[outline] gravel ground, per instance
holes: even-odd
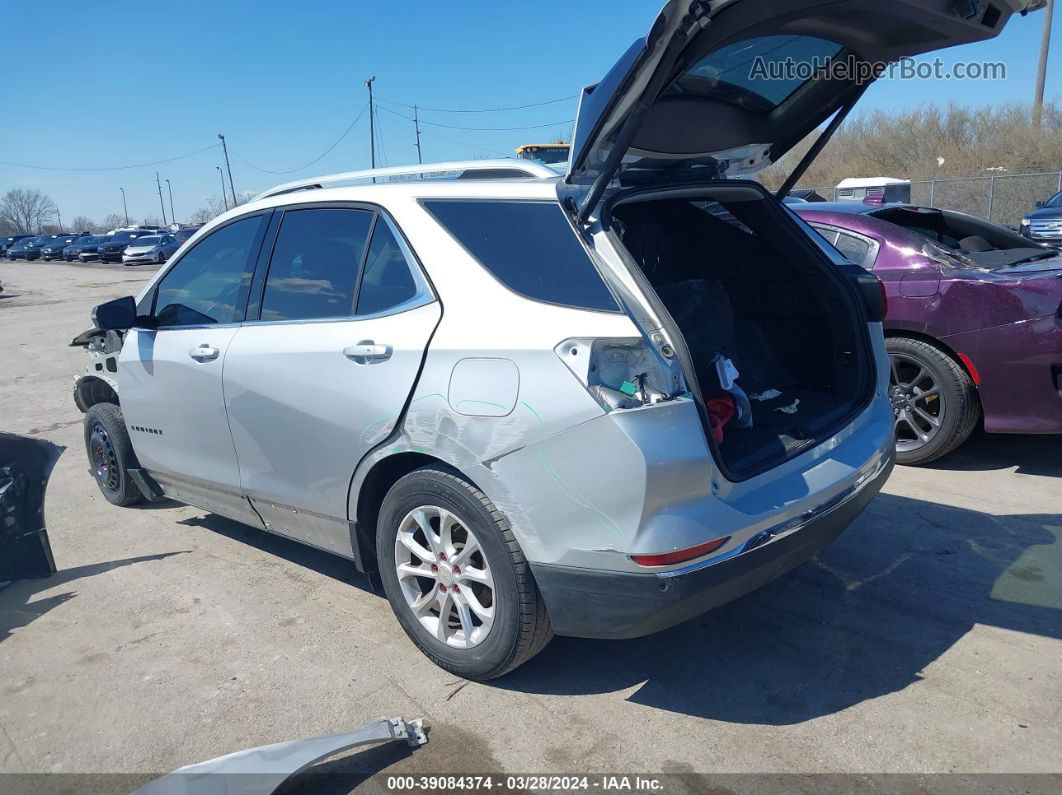
[[[1062,759],[1062,439],[977,436],[957,453],[925,469],[900,468],[864,515],[812,564],[721,610],[650,638],[621,642],[558,639],[530,664],[491,684],[467,683],[435,667],[418,653],[393,620],[389,606],[347,562],[170,501],[122,510],[105,502],[87,473],[80,413],[71,400],[72,378],[84,368],[85,354],[66,343],[89,325],[89,308],[103,300],[137,292],[153,268],[0,262],[0,328],[3,340],[0,427],[65,445],[48,491],[47,523],[59,572],[50,579],[17,582],[0,592],[0,772],[155,773],[255,745],[351,729],[380,714],[423,718],[432,725],[431,743],[412,754],[395,748],[371,751],[337,763],[353,773],[598,772],[780,772],[797,773],[1060,772]]]

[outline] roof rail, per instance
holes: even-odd
[[[256,196],[252,201],[296,191],[320,188],[327,185],[376,179],[420,175],[412,181],[450,176],[461,179],[467,174],[478,172],[519,172],[519,176],[534,178],[554,178],[560,176],[558,172],[543,165],[523,159],[507,158],[490,160],[458,161],[391,167],[339,173],[285,183],[267,190]],[[488,174],[482,178],[492,178]]]

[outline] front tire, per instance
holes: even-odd
[[[104,497],[113,504],[120,506],[128,506],[143,500],[143,495],[130,477],[129,469],[139,467],[122,415],[120,408],[112,403],[97,403],[87,410],[84,422],[84,438],[91,471]]]
[[[897,462],[906,465],[919,465],[933,461],[951,452],[965,441],[976,427],[980,414],[980,408],[973,381],[961,365],[941,349],[926,341],[903,337],[891,337],[885,340],[890,359],[890,393],[896,425]]]
[[[489,680],[509,672],[542,650],[553,636],[542,598],[507,520],[482,492],[446,468],[428,466],[406,475],[394,484],[382,502],[377,529],[377,558],[384,589],[395,615],[408,636],[429,659],[449,672],[468,679]]]

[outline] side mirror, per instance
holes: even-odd
[[[1043,200],[1038,200],[1040,201],[1036,201],[1036,206],[1037,208],[1041,208],[1045,206],[1046,202]]]
[[[101,330],[127,330],[133,327],[137,318],[135,301],[133,297],[127,296],[98,305],[93,309],[92,316],[94,325]]]

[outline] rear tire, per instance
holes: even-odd
[[[423,653],[437,665],[461,677],[482,681],[498,677],[521,665],[544,648],[553,635],[542,597],[506,518],[481,491],[442,466],[426,466],[398,479],[382,501],[377,528],[377,558],[385,593],[403,629]],[[413,568],[425,574],[410,574]],[[401,582],[398,567],[404,568]]]
[[[897,446],[897,462],[906,465],[921,465],[937,459],[951,452],[965,441],[975,428],[980,416],[980,408],[973,381],[961,365],[940,348],[924,340],[902,337],[886,338],[886,348],[890,357],[890,392],[896,420]]]
[[[84,438],[91,471],[104,497],[113,504],[120,506],[128,506],[143,500],[143,495],[130,477],[129,469],[139,467],[122,415],[120,408],[113,403],[97,403],[87,410],[84,422]]]

